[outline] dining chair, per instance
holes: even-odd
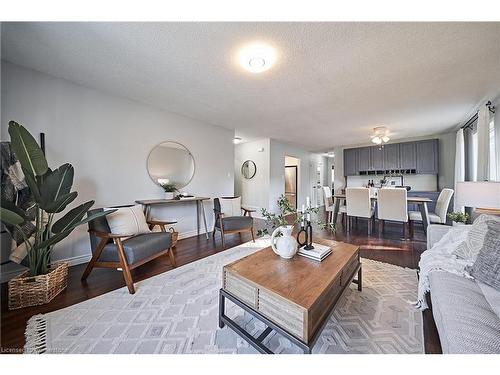
[[[429,212],[428,217],[431,224],[446,224],[447,218],[447,214],[450,203],[454,193],[454,189],[443,188],[440,193],[437,200],[434,212]],[[421,212],[417,211],[409,211],[409,219],[410,231],[414,232],[413,231],[414,227],[413,226],[415,221],[419,221],[422,222]]]
[[[323,186],[323,188],[324,204],[327,218],[327,222],[330,223],[333,221],[333,214],[335,209],[335,205],[333,201],[332,192],[329,186]],[[342,222],[344,221],[346,213],[346,206],[344,205],[340,205],[339,208],[339,213],[342,213]]]
[[[351,187],[346,189],[346,208],[347,216],[347,231],[350,231],[350,229],[352,218],[364,218],[368,219],[368,235],[371,235],[374,217],[374,208],[372,204],[370,193],[370,189],[363,187]]]
[[[405,188],[383,188],[378,190],[377,209],[377,219],[378,217],[381,231],[384,231],[385,221],[403,222],[403,236],[406,240],[407,234],[407,227],[409,219],[408,216],[407,191]]]
[[[256,210],[249,209],[241,206],[241,197],[223,197],[214,199],[214,207],[215,221],[213,235],[215,241],[215,234],[217,230],[221,232],[221,237],[222,247],[225,248],[225,240],[224,238],[225,234],[246,232],[250,232],[253,242],[255,242],[253,223],[253,219],[251,215]]]

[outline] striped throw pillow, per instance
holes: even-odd
[[[483,214],[476,219],[470,229],[465,241],[459,244],[452,254],[458,257],[469,261],[470,263],[474,263],[480,250],[483,246],[484,241],[488,228],[487,222],[492,221],[500,223],[500,217],[489,215]]]

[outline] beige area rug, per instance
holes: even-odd
[[[32,317],[26,330],[26,353],[257,353],[250,345],[227,327],[218,329],[218,291],[221,286],[222,266],[267,246],[270,241],[266,238],[260,238],[255,244],[250,242],[136,283],[136,294],[130,295],[126,287],[57,311]],[[423,353],[423,333],[421,312],[414,309],[408,302],[416,300],[417,282],[416,271],[363,258],[363,292],[358,292],[355,285],[348,289],[337,305],[332,315],[313,349],[313,353]],[[226,313],[256,336],[265,329],[264,325],[228,301]],[[266,339],[265,344],[277,353],[302,353],[300,349],[283,337],[273,332]]]

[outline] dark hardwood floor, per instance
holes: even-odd
[[[7,307],[7,283],[1,284],[1,337],[0,348],[3,353],[9,352],[20,353],[24,344],[24,332],[27,320],[35,314],[46,313],[69,306],[125,286],[124,280],[121,272],[108,269],[94,269],[86,282],[79,280],[86,265],[70,266],[68,285],[67,289],[58,296],[50,303],[46,305],[9,311]],[[339,224],[337,232],[333,234],[327,231],[315,230],[314,235],[359,245],[362,257],[410,268],[417,268],[420,255],[426,248],[425,239],[422,229],[417,227],[413,240],[403,239],[401,224],[386,223],[384,233],[379,233],[377,225],[372,236],[367,235],[367,220],[358,220],[357,226],[349,233]],[[208,241],[203,235],[180,240],[175,249],[176,262],[178,267],[222,251],[219,233],[214,241],[211,237]],[[172,269],[167,255],[152,261],[132,271],[134,281],[142,280]],[[441,353],[441,348],[431,313],[423,313],[424,325],[425,348],[427,353]],[[235,234],[226,236],[226,250],[252,239],[246,234],[241,235]]]

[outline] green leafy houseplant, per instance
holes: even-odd
[[[35,203],[35,230],[32,237],[28,238],[20,227],[28,218],[26,212],[10,202],[1,201],[1,222],[16,227],[22,235],[27,248],[27,253],[29,268],[29,276],[45,275],[49,272],[51,252],[56,244],[64,239],[78,226],[115,211],[110,210],[89,215],[87,213],[94,203],[93,199],[70,210],[62,216],[58,216],[77,198],[78,192],[71,192],[73,182],[74,170],[71,164],[64,164],[54,170],[50,169],[44,154],[34,138],[25,128],[14,121],[10,121],[8,130],[10,135],[12,148],[20,163],[28,185],[33,195]]]
[[[289,225],[295,225],[305,220],[306,214],[317,214],[320,210],[317,208],[306,208],[304,212],[297,211],[290,203],[283,193],[278,199],[277,203],[279,210],[277,214],[269,212],[267,209],[263,208],[261,212],[266,222],[266,228],[257,231],[257,235],[261,236],[273,231],[277,227]],[[335,223],[324,223],[318,220],[316,223],[321,229],[326,229],[335,230],[336,228]],[[294,214],[293,220],[287,220],[287,216]]]
[[[166,193],[172,193],[177,191],[177,189],[175,185],[170,183],[162,183],[160,185]]]
[[[467,213],[461,212],[452,212],[447,215],[448,218],[454,222],[458,223],[462,223],[466,224],[469,220],[469,216]]]

